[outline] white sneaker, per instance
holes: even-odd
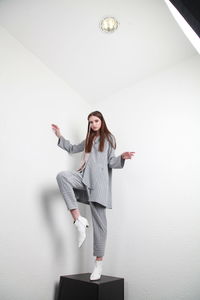
[[[102,261],[98,260],[100,261],[95,260],[95,266],[93,272],[90,277],[90,280],[96,280],[100,279],[102,272],[102,265],[103,261],[101,260]]]
[[[89,224],[87,219],[81,216],[79,216],[74,223],[78,231],[78,247],[82,247],[81,246],[83,243],[86,237],[86,227],[89,227]]]

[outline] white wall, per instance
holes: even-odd
[[[1,153],[1,187],[0,218],[3,225],[0,229],[1,244],[0,263],[0,298],[4,300],[45,300],[53,299],[54,289],[60,275],[81,272],[90,272],[92,265],[92,229],[89,230],[87,242],[82,249],[77,249],[76,236],[71,217],[59,192],[55,177],[59,171],[77,167],[80,158],[78,154],[71,157],[57,146],[57,139],[51,129],[51,122],[60,125],[63,135],[69,138],[74,143],[80,141],[86,131],[86,117],[90,111],[98,109],[104,114],[108,126],[117,139],[116,155],[126,151],[136,151],[136,156],[131,160],[126,161],[124,169],[113,171],[113,210],[107,210],[108,224],[108,236],[103,274],[125,277],[125,300],[199,300],[200,292],[198,281],[200,273],[199,260],[199,177],[200,153],[199,130],[199,91],[200,62],[198,55],[188,60],[116,94],[102,102],[90,107],[68,86],[48,69],[35,57],[1,28],[0,33],[0,45]],[[83,213],[91,217],[88,207],[78,204]]]
[[[69,138],[74,143],[79,142],[84,138],[87,127],[87,114],[90,112],[87,105],[78,94],[57,77],[34,56],[4,30],[0,27],[0,91],[1,107],[0,112],[1,148],[0,163],[1,167],[0,212],[0,299],[5,300],[47,300],[54,299],[55,287],[61,275],[85,271],[82,264],[84,251],[84,244],[82,249],[78,249],[73,221],[59,192],[56,180],[56,176],[58,172],[67,168],[72,169],[78,166],[80,154],[74,154],[73,158],[57,146],[57,138],[51,128],[51,123],[59,124],[63,135]],[[85,207],[80,204],[80,208],[84,211]]]
[[[182,32],[170,12],[164,1],[156,0],[86,0],[82,1],[66,0],[55,1],[51,0],[36,0],[32,1],[22,0],[0,0],[0,24],[33,53],[39,57],[56,74],[60,76],[77,91],[89,102],[98,101],[132,84],[172,65],[195,54],[195,50]],[[118,30],[113,34],[107,34],[101,31],[99,27],[100,20],[109,15],[115,16],[120,23]]]
[[[110,97],[103,102],[94,107],[103,112],[109,128],[117,138],[117,144],[116,154],[118,155],[125,151],[136,151],[135,157],[130,160],[126,160],[124,169],[114,170],[113,179],[113,209],[107,211],[108,225],[108,239],[104,264],[104,274],[125,278],[125,300],[200,300],[199,280],[200,272],[199,258],[200,248],[200,221],[199,217],[200,205],[200,192],[199,188],[200,172],[200,141],[199,137],[200,121],[200,87],[199,83],[200,75],[200,57],[195,55],[192,59],[185,61],[134,86]]]

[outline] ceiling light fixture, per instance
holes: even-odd
[[[107,33],[112,33],[118,28],[119,24],[119,22],[113,17],[105,17],[100,23],[100,27],[102,30],[103,31]]]

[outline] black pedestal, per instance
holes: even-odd
[[[91,282],[90,277],[91,273],[81,273],[83,274],[68,275],[64,276],[60,276],[58,300],[124,300],[124,280],[123,278],[101,275],[100,280],[92,281]]]

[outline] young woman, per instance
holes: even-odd
[[[125,152],[118,156],[115,156],[116,142],[114,137],[108,129],[103,116],[100,111],[93,111],[88,116],[88,127],[86,137],[80,144],[72,144],[61,135],[59,127],[52,123],[52,128],[58,138],[58,146],[70,153],[74,153],[83,152],[80,167],[76,170],[71,171],[67,170],[59,172],[56,177],[59,189],[74,220],[74,223],[78,232],[78,247],[81,247],[86,237],[86,229],[89,225],[88,220],[82,216],[80,214],[77,201],[83,203],[90,205],[93,227],[93,255],[96,256],[94,269],[90,277],[90,280],[96,280],[100,279],[102,271],[102,264],[105,248],[107,233],[107,229],[106,208],[112,208],[112,168],[123,168],[126,159],[131,159],[135,152]]]

